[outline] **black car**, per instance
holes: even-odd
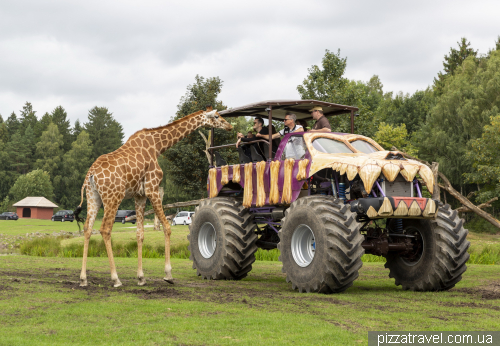
[[[15,212],[3,212],[5,213],[0,214],[0,220],[18,220],[19,217],[18,216]]]
[[[68,221],[73,222],[74,220],[74,215],[72,210],[60,210],[53,215],[51,219],[53,221],[59,221],[63,222]]]
[[[125,222],[130,222],[135,225],[136,221],[135,219],[130,221],[125,221],[125,218],[128,217],[135,215],[137,215],[136,214],[135,210],[118,210],[116,215],[115,217],[115,221],[113,222],[120,222],[123,224],[125,224]]]

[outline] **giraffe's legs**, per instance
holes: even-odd
[[[135,197],[136,220],[137,230],[136,234],[138,247],[138,272],[137,270],[138,285],[142,286],[146,284],[142,267],[142,249],[144,237],[144,213],[147,197],[143,196]]]
[[[111,239],[111,233],[114,221],[120,202],[123,198],[123,196],[120,198],[116,198],[112,201],[104,201],[104,215],[100,230],[102,236],[104,241],[107,253],[111,271],[111,278],[113,282],[114,287],[119,287],[123,284],[119,280],[116,269],[112,250]]]
[[[160,220],[162,224],[164,232],[165,238],[165,275],[164,280],[169,283],[173,284],[174,283],[171,271],[172,271],[170,260],[170,238],[171,232],[170,225],[165,217],[162,205],[162,200],[159,193],[158,188],[151,188],[147,190],[149,199],[152,204],[155,214]]]
[[[98,211],[102,204],[101,198],[96,190],[91,188],[92,187],[87,187],[86,191],[87,199],[87,216],[86,221],[84,227],[84,246],[82,268],[80,278],[80,286],[87,286],[87,280],[86,269],[88,252],[89,242],[92,233],[93,227]]]

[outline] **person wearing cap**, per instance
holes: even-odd
[[[317,106],[309,110],[314,120],[316,120],[316,121],[313,127],[310,131],[311,132],[331,132],[331,126],[327,119],[323,114],[323,112],[322,107]]]

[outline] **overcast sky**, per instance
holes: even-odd
[[[177,104],[196,74],[206,77],[218,76],[225,82],[219,99],[232,108],[261,100],[299,98],[296,88],[306,76],[309,66],[320,65],[326,49],[333,51],[341,50],[341,56],[347,57],[347,78],[366,81],[374,74],[379,75],[386,91],[413,92],[427,87],[442,68],[443,58],[461,37],[466,37],[481,54],[493,47],[500,30],[500,1],[274,1],[270,0],[236,1],[103,1],[19,1],[1,0],[0,5],[0,113],[5,119],[14,110],[17,114],[26,101],[32,102],[39,118],[60,104],[65,108],[72,123],[77,119],[86,123],[88,110],[96,106],[106,106],[124,127],[126,138],[140,128],[162,126],[175,114]]]

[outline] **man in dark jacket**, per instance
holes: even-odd
[[[253,128],[257,134],[264,135],[266,140],[268,139],[269,135],[269,128],[264,125],[264,120],[260,117],[254,118],[254,123]],[[237,147],[242,143],[249,143],[262,138],[247,138],[241,133],[237,133],[238,140],[235,147]],[[275,153],[279,144],[272,140],[272,149],[273,153]],[[263,153],[263,147],[257,144],[260,143],[255,143],[258,149],[258,152]]]

